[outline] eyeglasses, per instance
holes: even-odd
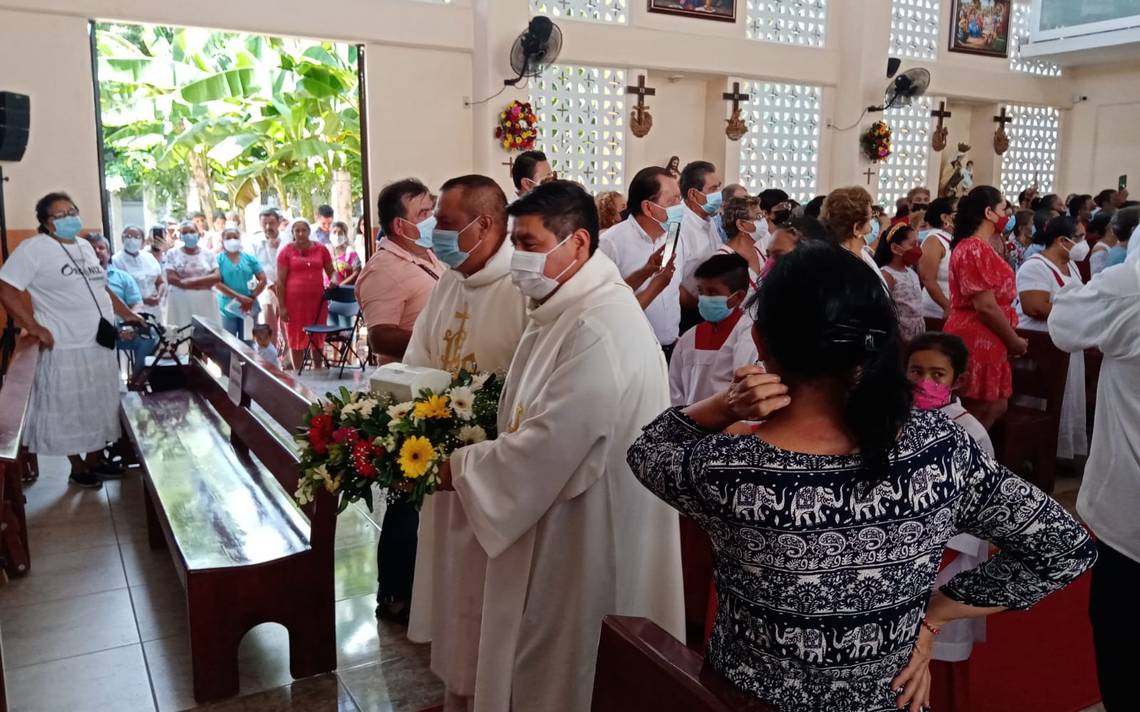
[[[49,214],[49,218],[53,219],[57,219],[67,217],[79,217],[79,212],[77,208],[73,208],[65,212]]]

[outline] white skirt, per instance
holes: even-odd
[[[214,290],[210,289],[187,290],[171,286],[167,294],[165,323],[170,326],[178,328],[191,324],[194,316],[198,316],[207,322],[217,326],[221,325],[220,313]]]
[[[120,437],[119,409],[120,383],[116,351],[95,344],[84,348],[44,351],[40,354],[33,384],[23,442],[32,453],[57,456],[79,455],[102,450],[107,443],[115,441]]]
[[[1070,354],[1070,359],[1065,390],[1062,402],[1060,424],[1058,435],[1057,457],[1063,459],[1071,459],[1088,455],[1088,440],[1086,426],[1086,397],[1084,351]]]

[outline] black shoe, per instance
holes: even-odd
[[[69,477],[69,483],[85,488],[92,489],[101,489],[103,485],[102,480],[98,475],[92,472],[88,471],[77,473],[73,471]]]
[[[396,623],[406,626],[409,622],[410,602],[399,600],[391,599],[377,604],[375,614],[378,619]]]
[[[122,466],[107,460],[102,460],[90,468],[91,472],[104,480],[121,479],[125,476],[125,470]]]

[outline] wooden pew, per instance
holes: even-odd
[[[337,502],[322,490],[308,506],[299,509],[292,497],[299,477],[298,456],[288,434],[296,431],[315,395],[283,372],[259,360],[252,350],[229,334],[195,319],[185,390],[126,394],[121,405],[123,425],[143,471],[148,530],[152,547],[168,546],[187,596],[195,700],[202,703],[236,694],[239,690],[237,655],[239,641],[250,628],[264,622],[281,623],[289,632],[291,673],[295,679],[331,671],[336,665],[333,550]],[[230,376],[226,383],[208,371],[208,361]]]
[[[746,694],[718,673],[704,664],[704,659],[647,618],[606,616],[603,620],[598,653],[591,711],[597,712],[775,712],[772,708]]]
[[[1013,392],[1008,411],[995,425],[991,433],[998,461],[1015,472],[1024,476],[1046,492],[1052,493],[1056,477],[1056,452],[1062,404],[1068,372],[1069,354],[1056,348],[1047,332],[1018,329],[1018,334],[1029,341],[1029,348],[1024,356],[1012,358]],[[1044,410],[1017,403],[1019,396],[1045,400]],[[1025,462],[1032,462],[1032,473],[1026,473]]]
[[[0,553],[3,557],[7,574],[12,577],[25,576],[30,568],[30,552],[27,540],[22,478],[31,469],[33,460],[21,446],[34,377],[39,357],[38,341],[24,334],[18,340],[0,391]]]

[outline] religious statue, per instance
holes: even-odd
[[[959,198],[967,193],[973,187],[973,160],[968,160],[966,155],[971,148],[969,144],[959,143],[957,156],[948,163],[944,163],[940,172],[939,197]]]
[[[1008,150],[1010,142],[1004,126],[1002,124],[995,132],[993,140],[993,145],[995,154],[1001,156]]]
[[[727,125],[725,131],[726,137],[733,141],[737,141],[745,135],[748,131],[747,123],[742,119],[741,110],[738,106],[732,112],[730,118],[726,120]]]
[[[948,131],[948,127],[944,126],[940,126],[935,129],[932,135],[932,149],[936,151],[941,151],[947,146]]]
[[[650,132],[653,124],[653,118],[648,107],[639,104],[635,106],[630,115],[630,129],[634,136],[638,138],[642,138]]]

